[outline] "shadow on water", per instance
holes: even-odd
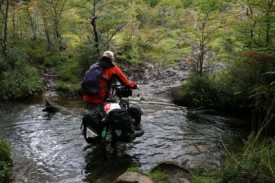
[[[110,153],[107,159],[103,156],[102,152],[103,152],[102,146],[97,146],[97,147],[89,149],[88,151],[89,151],[85,156],[86,163],[85,172],[86,176],[84,180],[88,182],[114,182],[118,176],[125,172],[128,168],[133,166],[137,166],[136,162],[134,161],[132,157],[126,154],[122,153],[125,148],[120,149],[121,152],[117,154],[112,154]]]
[[[105,159],[100,146],[96,147],[91,147],[87,144],[82,136],[80,128],[82,110],[81,101],[69,101],[65,99],[56,98],[55,101],[67,110],[51,114],[43,112],[44,104],[42,98],[36,98],[26,103],[13,103],[1,104],[0,113],[0,127],[1,131],[0,136],[10,142],[12,147],[12,157],[14,165],[14,182],[101,182],[106,183],[113,182],[116,178],[130,167],[136,166],[143,170],[149,170],[159,162],[168,159],[172,159],[190,168],[215,168],[220,167],[222,162],[221,155],[223,151],[221,144],[238,137],[238,132],[230,126],[231,119],[216,115],[208,115],[201,117],[189,116],[186,108],[167,103],[152,101],[132,101],[138,103],[142,106],[144,113],[142,117],[142,121],[145,132],[143,136],[135,139],[132,143],[126,144],[120,144],[118,154],[111,154],[107,160]]]

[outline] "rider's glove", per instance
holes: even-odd
[[[130,88],[135,89],[137,88],[137,86],[135,82],[131,82],[129,86]]]

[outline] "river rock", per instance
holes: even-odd
[[[156,171],[160,171],[166,174],[167,175],[167,179],[164,181],[159,181],[162,183],[191,183],[192,178],[190,172],[185,168],[173,160],[168,160],[160,163],[155,167],[151,170],[152,172]]]
[[[118,177],[116,181],[114,182],[117,183],[153,183],[153,181],[149,177],[139,173],[135,172],[127,172]]]
[[[47,99],[45,99],[45,107],[42,111],[44,112],[55,113],[59,111],[61,110],[56,106],[51,103],[53,102],[51,102]]]

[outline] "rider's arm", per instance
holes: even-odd
[[[128,79],[126,76],[121,70],[118,66],[115,66],[115,74],[121,83],[132,88],[136,88],[136,83],[129,80]]]

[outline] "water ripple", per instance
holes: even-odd
[[[134,166],[138,166],[143,170],[148,170],[161,161],[169,159],[173,159],[191,168],[201,167],[214,168],[221,166],[221,142],[235,138],[236,132],[229,124],[230,120],[221,116],[210,115],[193,116],[189,116],[186,108],[176,106],[172,104],[162,102],[146,101],[135,101],[136,103],[140,102],[144,112],[142,119],[143,126],[145,133],[142,137],[136,138],[132,143],[119,145],[119,152],[115,156],[110,153],[111,158],[105,160],[100,146],[96,147],[91,147],[85,142],[79,129],[81,121],[81,110],[78,105],[73,105],[67,101],[63,103],[64,105],[71,113],[64,113],[48,114],[42,111],[44,105],[38,104],[10,104],[4,109],[0,109],[0,116],[1,120],[0,125],[1,132],[0,137],[8,140],[12,146],[12,157],[14,164],[15,177],[14,182],[95,182],[100,180],[102,182],[112,182],[115,178],[129,167]],[[106,168],[110,173],[106,174]]]

